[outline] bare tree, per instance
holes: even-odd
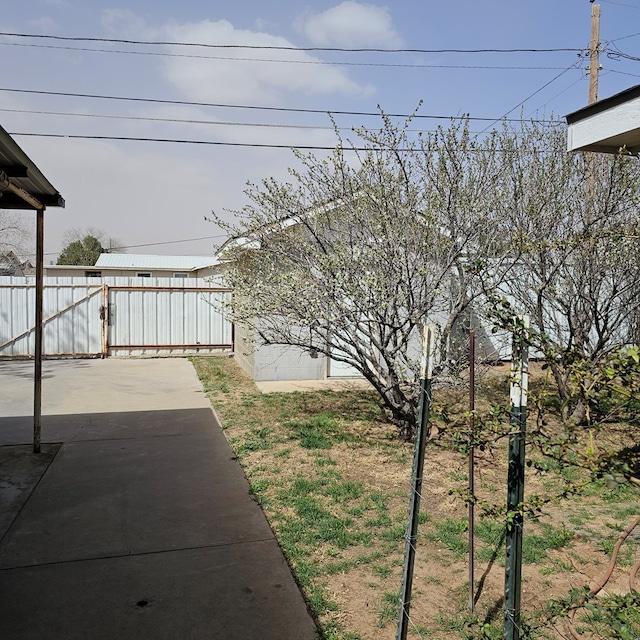
[[[5,210],[0,210],[0,252],[12,251],[17,254],[24,256],[29,253],[34,254],[33,247],[30,246],[33,237],[33,233],[30,227],[34,224],[34,219],[30,212],[26,211],[17,213]]]
[[[500,198],[503,204],[504,236],[513,247],[513,266],[508,281],[501,289],[513,302],[512,310],[531,316],[534,343],[545,354],[555,378],[566,416],[575,411],[574,419],[580,420],[582,409],[570,381],[572,364],[579,360],[593,367],[614,350],[639,341],[637,329],[640,312],[640,261],[637,256],[640,239],[640,168],[635,158],[609,156],[587,157],[583,154],[568,155],[565,150],[565,133],[562,127],[542,127],[533,124],[523,127],[516,138],[508,129],[499,134],[500,145],[504,150],[504,178]],[[509,309],[502,323],[514,312]]]

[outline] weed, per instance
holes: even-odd
[[[378,515],[374,518],[366,520],[364,523],[364,527],[369,528],[376,528],[389,527],[392,521],[387,513],[383,513]]]
[[[325,575],[332,575],[340,573],[345,573],[354,567],[358,564],[357,560],[347,560],[339,562],[330,562],[325,565],[324,570]]]
[[[329,412],[320,412],[311,416],[305,420],[298,420],[290,421],[286,424],[292,432],[293,437],[300,440],[300,446],[307,449],[330,449],[334,443],[341,442],[353,441],[353,436],[346,430],[343,427],[342,421],[335,415]]]
[[[389,527],[385,529],[381,532],[380,537],[384,540],[388,542],[396,542],[404,539],[406,531],[406,526],[403,524],[398,524]]]
[[[335,621],[329,621],[324,626],[324,632],[322,636],[323,640],[362,640],[361,636],[358,634],[345,631],[342,625]]]
[[[635,550],[634,545],[628,543],[622,545],[619,550],[617,558],[617,562],[619,566],[630,566],[634,564]],[[616,543],[619,538],[618,527],[615,527],[616,533],[612,534],[601,540],[599,547],[604,551],[607,556],[611,556]]]
[[[433,541],[438,541],[445,545],[447,549],[453,552],[455,556],[460,557],[466,554],[468,550],[468,539],[463,539],[462,534],[468,530],[468,524],[466,519],[456,520],[452,518],[448,518],[435,524],[436,531],[427,534],[427,538]]]
[[[381,607],[378,610],[378,623],[380,627],[384,627],[392,621],[397,620],[399,608],[399,597],[398,593],[389,592],[385,592],[382,597]]]
[[[263,506],[265,506],[267,499],[265,494],[271,484],[268,480],[259,480],[251,483],[251,491],[255,498],[257,502]]]
[[[567,520],[572,524],[579,527],[583,525],[586,522],[590,520],[589,515],[585,510],[581,510],[578,512],[571,513],[567,515]]]
[[[327,493],[335,503],[341,503],[343,504],[361,497],[364,491],[364,486],[362,482],[344,482],[340,484],[335,484],[327,488]]]
[[[382,578],[386,578],[391,574],[392,570],[388,564],[372,564],[371,567],[372,572],[376,575]]]
[[[257,451],[270,449],[273,445],[269,437],[271,433],[271,429],[267,427],[263,427],[258,429],[252,429],[248,435],[244,437],[240,444],[236,448],[236,454],[240,456],[246,455],[248,453]]]
[[[547,557],[548,550],[553,549],[559,549],[564,547],[571,543],[573,539],[573,533],[563,526],[559,527],[555,527],[545,523],[541,523],[542,535],[532,534],[527,534],[526,528],[523,538],[523,543],[522,554],[523,562],[530,564],[540,562]]]

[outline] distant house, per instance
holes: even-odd
[[[95,265],[85,266],[48,265],[45,269],[46,276],[90,278],[91,277],[176,278],[204,278],[218,274],[218,259],[213,256],[172,256],[110,253],[101,253]]]
[[[0,276],[24,276],[33,273],[34,268],[31,262],[27,261],[21,261],[19,257],[12,251],[8,251],[0,254]]]
[[[636,85],[620,93],[587,106],[566,116],[568,127],[568,151],[587,151],[618,154],[621,150],[634,155],[640,153],[640,85]]]
[[[256,318],[253,325],[240,322],[235,324],[234,355],[239,365],[256,381],[267,381],[322,380],[332,378],[363,378],[362,373],[351,365],[307,347],[268,343],[259,338],[257,328],[264,319]],[[228,239],[217,251],[223,278],[225,268],[234,261],[241,260],[243,255],[260,252],[269,242],[270,235],[286,231],[292,233],[297,242],[304,243],[307,232],[303,220],[303,214],[287,216],[264,226],[257,235],[235,236]],[[470,305],[468,316],[455,324],[451,333],[451,344],[466,343],[471,327],[477,332],[477,355],[487,361],[495,361],[503,359],[502,337],[491,334],[491,326],[483,321],[478,312]],[[339,215],[342,200],[309,209],[305,214],[312,216],[319,212]],[[417,331],[408,342],[408,354],[414,359],[419,361],[421,346],[421,337]],[[434,312],[428,321],[441,326],[448,322],[445,314]],[[300,327],[300,331],[306,335],[309,329]]]

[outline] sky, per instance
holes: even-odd
[[[168,1],[66,0],[0,0],[0,55],[3,63],[0,84],[0,122],[66,200],[65,209],[49,208],[45,215],[45,261],[54,263],[70,232],[97,228],[131,253],[174,255],[211,255],[226,237],[209,218],[212,212],[229,219],[247,203],[246,185],[270,177],[287,180],[287,168],[296,164],[291,147],[332,147],[336,141],[329,112],[348,139],[351,127],[380,127],[379,109],[401,116],[420,108],[412,127],[427,131],[448,123],[447,118],[470,115],[472,131],[480,131],[502,117],[561,118],[587,104],[591,3],[587,0],[438,0],[337,1],[305,0]],[[640,0],[597,0],[601,8],[599,98],[605,98],[640,83]],[[30,226],[36,223],[32,212],[24,212]]]

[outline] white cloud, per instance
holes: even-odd
[[[361,85],[351,80],[346,72],[330,65],[312,64],[321,60],[301,51],[294,50],[244,49],[189,49],[187,53],[210,56],[206,59],[172,57],[165,63],[165,75],[186,96],[194,100],[222,102],[259,102],[263,104],[280,104],[288,92],[299,92],[309,95],[316,95],[333,93],[367,95],[373,92],[371,87]],[[165,26],[166,37],[173,41],[213,44],[224,44],[293,47],[291,43],[284,38],[266,33],[237,29],[229,22],[225,20],[214,22],[208,20],[197,23]],[[185,54],[185,47],[173,47],[173,53]],[[280,62],[293,60],[299,63]]]
[[[54,19],[47,17],[40,17],[42,18],[34,19],[30,20],[28,24],[35,29],[42,33],[51,33],[55,32],[59,30],[59,25]]]
[[[358,2],[354,0],[346,0],[340,4],[323,12],[301,17],[296,20],[294,25],[299,32],[304,34],[311,42],[319,46],[371,47],[375,46],[396,47],[402,45],[402,39],[395,29],[388,8]]]
[[[142,39],[154,39],[158,34],[158,30],[150,27],[145,20],[129,9],[104,9],[101,15],[101,23],[107,34],[119,38]]]

